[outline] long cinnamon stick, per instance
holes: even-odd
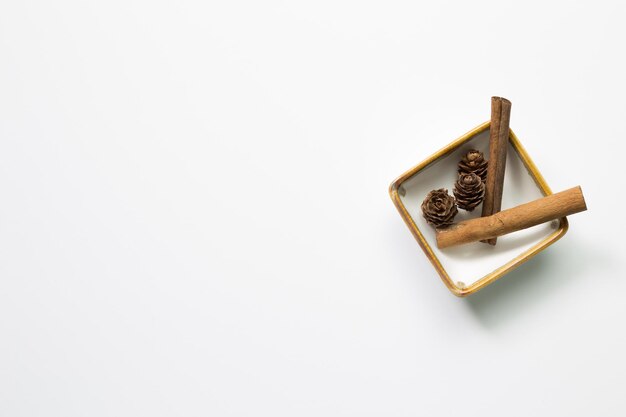
[[[436,234],[437,245],[440,249],[472,242],[493,238],[530,227],[582,211],[587,209],[581,188],[578,186],[558,193],[550,195],[531,202],[520,205],[516,207],[499,212],[493,215],[463,221],[444,229],[437,229]]]
[[[509,134],[509,126],[511,106],[511,102],[505,98],[499,97],[492,97],[491,102],[491,119],[490,132],[489,153],[490,157],[487,172],[487,176],[485,186],[485,192],[482,209],[482,217],[489,216],[499,212],[501,208],[501,204]],[[496,245],[496,238],[492,238],[484,241],[492,245]]]

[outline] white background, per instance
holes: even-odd
[[[624,271],[624,144],[626,133],[625,5],[620,1],[559,2],[451,1],[52,1],[4,0],[0,3],[0,416],[623,416],[626,412],[626,311]],[[513,101],[511,124],[555,192],[581,184],[590,211],[570,217],[570,230],[564,239],[497,283],[468,299],[454,298],[442,284],[391,203],[386,188],[395,177],[474,126],[488,120],[490,95],[502,95]]]

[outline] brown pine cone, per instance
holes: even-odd
[[[484,197],[485,187],[480,177],[474,173],[467,174],[460,174],[453,191],[456,198],[456,202],[459,208],[469,211],[473,211],[476,206],[481,203]]]
[[[445,227],[452,224],[455,216],[458,212],[454,197],[448,194],[448,189],[431,190],[421,205],[423,215],[427,222],[435,227]]]
[[[483,182],[487,181],[486,180],[487,170],[488,161],[485,160],[482,152],[474,149],[467,152],[467,153],[458,164],[458,170],[459,174],[465,174],[474,173],[480,177]]]

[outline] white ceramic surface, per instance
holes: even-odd
[[[424,221],[421,210],[421,203],[430,190],[441,188],[447,188],[451,195],[457,175],[457,163],[466,152],[472,148],[482,151],[488,159],[489,130],[488,129],[474,137],[450,154],[439,159],[404,182],[402,186],[406,195],[400,197],[408,212],[423,234],[433,251],[452,280],[456,283],[461,282],[468,286],[525,252],[549,236],[559,225],[558,221],[537,226],[511,234],[499,237],[496,246],[478,242],[441,250],[437,248],[434,229]],[[502,210],[543,197],[542,193],[526,169],[514,148],[509,144],[503,194]],[[483,205],[479,205],[473,212],[460,210],[454,221],[459,221],[480,216]]]

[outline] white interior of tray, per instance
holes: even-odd
[[[477,149],[483,152],[488,160],[489,129],[474,137],[452,153],[438,160],[403,183],[405,195],[400,197],[408,212],[422,233],[449,276],[455,283],[460,281],[467,286],[472,284],[484,276],[507,263],[549,236],[558,226],[558,221],[537,226],[498,238],[497,245],[493,246],[479,242],[441,250],[437,248],[434,229],[424,221],[421,210],[421,204],[428,192],[434,189],[445,188],[451,193],[457,176],[457,163],[468,150]],[[509,143],[503,193],[502,210],[543,197],[542,193],[526,169],[516,152]],[[479,205],[472,213],[460,209],[454,221],[459,221],[480,216],[483,205]]]

